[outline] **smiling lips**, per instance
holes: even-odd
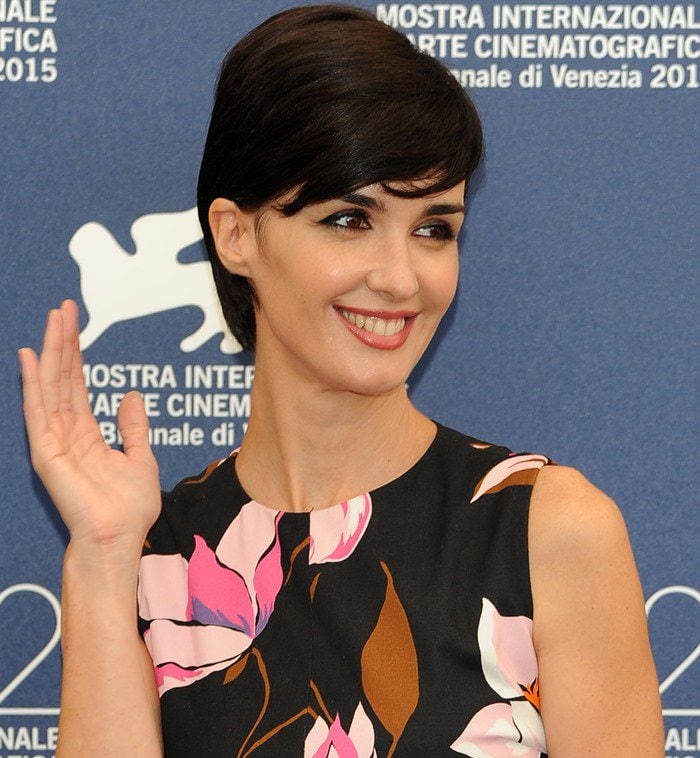
[[[341,314],[351,323],[369,332],[380,335],[392,336],[401,331],[405,327],[405,317],[396,318],[388,320],[374,316],[370,316],[345,310],[341,310]]]
[[[348,329],[365,344],[378,349],[393,350],[404,344],[410,332],[416,314],[407,312],[393,313],[348,310],[344,308],[336,307],[336,311]]]

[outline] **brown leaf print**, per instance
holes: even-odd
[[[527,469],[512,474],[505,479],[486,490],[481,494],[493,494],[501,491],[511,486],[524,485],[533,485],[539,472],[539,469]],[[482,480],[477,487],[481,486]]]
[[[491,468],[477,484],[470,502],[473,503],[484,495],[497,493],[511,486],[524,485],[533,485],[540,469],[550,461],[544,456],[533,454],[521,454],[510,456]]]
[[[232,664],[226,671],[223,684],[226,685],[235,680],[243,671],[248,663],[249,653],[246,653],[242,658]]]
[[[310,598],[312,602],[313,602],[318,582],[320,575],[320,571],[313,579],[310,586]]]
[[[392,737],[392,744],[387,755],[392,755],[405,728],[418,703],[419,691],[417,655],[407,616],[395,589],[391,573],[384,562],[379,562],[387,578],[386,595],[375,627],[368,639],[361,656],[362,683],[366,698],[377,716]]]
[[[294,564],[294,563],[301,553],[310,543],[310,538],[306,537],[292,552],[290,556],[289,568],[286,576],[284,582],[285,587],[291,578]]]
[[[246,747],[252,738],[257,728],[261,722],[267,710],[270,698],[270,683],[266,668],[262,656],[258,650],[253,647],[250,651],[249,657],[254,657],[258,665],[258,667],[264,686],[264,698],[261,710],[254,724],[242,745],[237,755],[237,758],[245,758],[257,748],[262,741],[259,741],[246,751]],[[269,738],[265,737],[262,742]]]
[[[210,475],[220,464],[222,461],[222,459],[217,459],[209,464],[204,471],[199,477],[191,478],[184,482],[187,485],[196,484],[204,482]]]

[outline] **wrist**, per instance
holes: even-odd
[[[72,538],[67,547],[64,559],[64,575],[71,577],[90,577],[99,581],[132,579],[136,579],[143,545],[143,541],[131,538],[107,543],[94,543]]]

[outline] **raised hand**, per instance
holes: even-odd
[[[147,532],[159,513],[160,501],[157,464],[148,442],[148,422],[139,392],[131,392],[124,397],[118,413],[118,424],[123,440],[124,452],[112,449],[104,441],[90,407],[82,371],[82,361],[78,340],[78,311],[75,302],[65,300],[60,309],[49,311],[40,358],[32,349],[22,348],[19,352],[22,375],[25,419],[33,464],[70,531],[72,544],[93,547],[126,548],[131,557],[141,546]]]

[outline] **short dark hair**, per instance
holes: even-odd
[[[471,177],[482,156],[482,131],[476,108],[456,79],[436,60],[417,50],[403,34],[385,24],[363,9],[339,5],[311,5],[276,14],[251,31],[229,51],[222,64],[200,170],[197,194],[198,211],[217,289],[227,323],[244,350],[255,349],[255,292],[247,278],[229,273],[218,258],[208,221],[209,206],[218,196],[234,201],[245,211],[253,211],[295,193],[276,208],[285,215],[293,215],[307,205],[340,197],[370,184],[381,183],[385,190],[400,197],[416,197],[446,190]]]

